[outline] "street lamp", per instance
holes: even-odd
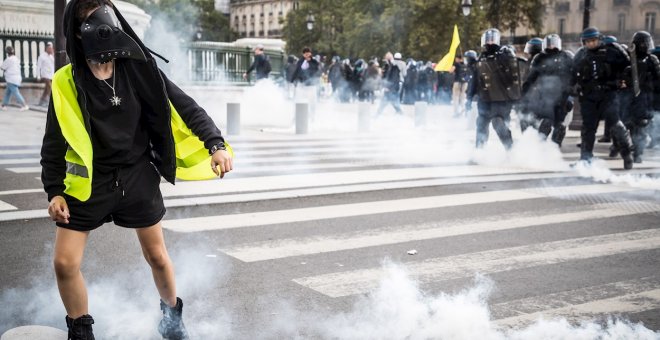
[[[315,20],[313,15],[310,12],[307,16],[306,21],[306,26],[309,31],[311,31],[313,28]]]
[[[472,0],[462,0],[462,6],[461,4],[463,14],[464,16],[468,16],[470,14],[472,5]]]

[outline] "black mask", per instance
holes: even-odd
[[[487,44],[485,47],[486,52],[491,53],[493,53],[499,50],[500,46],[499,45],[491,44]]]
[[[112,8],[106,5],[103,5],[92,13],[82,24],[80,28],[82,40],[82,48],[86,59],[94,62],[105,63],[117,58],[125,58],[146,61],[146,56],[136,41],[123,31],[120,23]]]

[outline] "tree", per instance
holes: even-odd
[[[298,53],[302,47],[308,45],[318,52],[328,55],[339,55],[351,58],[381,58],[386,51],[398,52],[416,59],[433,60],[439,59],[449,49],[454,23],[461,29],[462,48],[470,43],[470,48],[475,48],[480,33],[485,27],[484,12],[478,9],[474,10],[470,18],[473,22],[467,30],[467,20],[462,17],[459,0],[412,0],[408,1],[386,0],[302,0],[298,9],[290,12],[285,19],[283,31],[289,53]],[[313,31],[307,31],[305,21],[309,13],[314,15],[315,21]],[[474,22],[478,23],[475,28]]]

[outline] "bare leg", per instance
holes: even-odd
[[[164,240],[161,223],[160,222],[155,225],[150,227],[137,229],[137,235],[145,258],[152,270],[152,274],[161,299],[171,307],[176,306],[177,300],[174,267],[168,254]]]
[[[56,275],[59,292],[68,316],[74,319],[86,314],[88,314],[88,297],[84,279],[80,270],[85,247],[89,232],[81,232],[58,227],[56,231],[56,235],[54,255],[54,267]]]

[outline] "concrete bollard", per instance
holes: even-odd
[[[296,103],[295,117],[296,125],[295,129],[297,134],[307,134],[309,129],[309,103]]]
[[[230,135],[240,135],[240,103],[227,103],[227,133]]]
[[[426,125],[426,119],[427,103],[425,102],[421,102],[417,101],[419,102],[415,102],[415,126],[417,127]]]
[[[359,102],[358,107],[358,131],[361,132],[368,132],[370,128],[370,104],[366,102]]]

